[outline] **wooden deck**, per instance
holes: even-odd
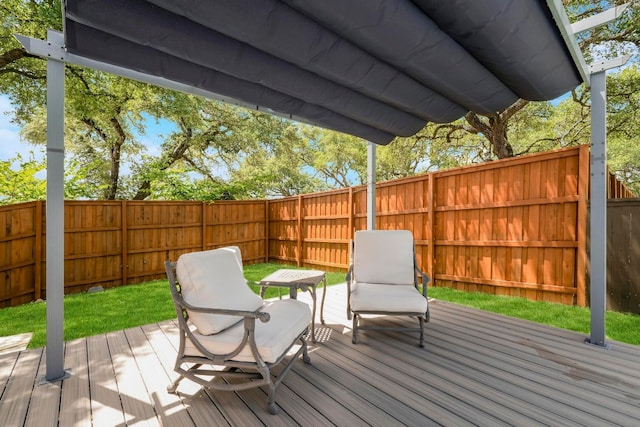
[[[204,391],[188,381],[181,382],[178,397],[164,390],[174,376],[173,366],[177,342],[175,323],[170,321],[68,342],[65,348],[65,367],[71,370],[71,378],[55,384],[37,384],[44,374],[45,358],[42,349],[0,354],[0,426],[123,426],[127,425],[178,426],[332,426],[469,425],[640,426],[640,347],[613,342],[610,351],[583,344],[583,335],[504,317],[439,301],[433,301],[431,321],[427,326],[426,348],[417,347],[417,337],[407,334],[363,331],[358,345],[351,345],[349,323],[345,318],[345,286],[329,287],[325,311],[326,326],[317,324],[318,343],[310,346],[311,366],[298,363],[278,389],[276,400],[281,408],[280,414],[273,416],[266,411],[265,391],[257,389],[236,393]]]

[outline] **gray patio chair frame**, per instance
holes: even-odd
[[[346,275],[347,291],[347,319],[353,320],[352,331],[352,344],[358,344],[358,330],[365,330],[405,331],[413,332],[419,332],[419,346],[424,348],[424,324],[430,320],[429,306],[427,305],[426,313],[416,312],[394,311],[368,311],[364,310],[358,311],[353,311],[350,304],[353,281],[353,274],[354,264],[353,260],[354,250],[354,240],[350,240],[350,263],[348,271]],[[393,316],[404,315],[417,318],[419,325],[415,327],[385,326],[362,326],[360,323],[362,314],[386,315]],[[421,278],[420,284],[422,285],[422,296],[428,300],[427,286],[430,281],[430,277],[417,266],[414,246],[413,251],[413,260],[415,275],[414,287],[419,291],[418,278]]]
[[[196,307],[184,301],[176,273],[176,262],[166,261],[165,268],[177,316],[180,333],[180,342],[174,370],[181,375],[166,389],[170,393],[177,394],[177,387],[181,380],[186,378],[208,388],[224,391],[234,391],[243,390],[264,385],[268,387],[267,407],[271,414],[277,414],[279,409],[275,402],[275,395],[276,389],[290,370],[293,364],[301,355],[305,364],[310,364],[306,339],[307,329],[301,333],[274,363],[266,363],[259,354],[255,340],[255,325],[256,319],[267,323],[270,319],[270,315],[259,310],[253,311],[247,311]],[[244,324],[244,338],[234,351],[226,354],[213,354],[204,347],[193,334],[188,325],[189,316],[188,311],[212,314],[234,315],[243,318]],[[300,348],[290,359],[278,375],[272,378],[271,368],[281,363],[289,351],[298,340],[302,343]],[[241,362],[230,360],[235,356],[245,347],[248,342],[256,362]],[[191,341],[202,354],[202,357],[185,355],[184,351],[187,338]],[[216,382],[216,379],[240,379],[244,382],[233,383],[229,382]],[[200,369],[202,365],[215,365],[225,367],[222,369]],[[193,365],[186,370],[181,366],[186,363]],[[209,379],[201,377],[213,377]]]

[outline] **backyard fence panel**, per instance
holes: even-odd
[[[36,222],[41,219],[36,217],[37,203],[33,202],[0,207],[0,307],[5,307],[22,304],[33,300],[36,292],[36,286],[35,282],[37,257],[36,234]]]
[[[388,198],[388,211],[382,211],[376,223],[378,229],[406,229],[412,231],[414,237],[417,265],[424,271],[429,272],[429,264],[427,260],[429,256],[429,245],[431,237],[431,225],[429,221],[429,175],[425,175],[386,182],[381,184],[384,191],[380,193],[381,206],[385,205],[382,200]]]
[[[557,302],[571,303],[576,296],[575,273],[577,240],[576,231],[577,213],[578,149],[570,149],[487,164],[434,173],[435,185],[435,280],[445,285],[464,290],[480,291]]]
[[[357,230],[362,230],[367,229],[367,190],[366,186],[359,186],[353,188],[353,206],[352,210],[353,220],[353,230],[352,234]]]
[[[350,218],[349,199],[349,189],[345,189],[301,196],[301,223],[302,227],[301,242],[302,255],[301,265],[316,268],[322,268],[330,270],[343,269],[348,262],[348,243],[351,237],[349,231]]]
[[[248,264],[265,261],[266,250],[265,245],[265,228],[266,216],[265,205],[263,201],[218,201],[211,203],[206,203],[203,208],[204,216],[204,249],[213,249],[226,246],[238,246],[241,251],[244,263]]]
[[[607,214],[608,243],[607,248],[607,309],[624,312],[640,314],[640,198],[620,200],[609,200]]]
[[[283,263],[290,264],[297,264],[299,259],[298,246],[298,229],[299,211],[298,198],[288,198],[269,201],[268,208],[269,212],[268,216],[269,220],[268,241],[269,241],[268,256],[269,260],[276,260]]]
[[[202,249],[202,209],[201,202],[140,202],[127,202],[127,227],[128,271],[127,275],[130,283],[137,283],[165,277],[164,261],[168,259],[175,260],[180,254]]]
[[[65,261],[64,282],[65,293],[75,293],[99,285],[105,287],[117,286],[121,284],[122,272],[122,225],[121,202],[106,201],[96,202],[66,201],[64,207],[65,232],[64,237],[64,257]]]

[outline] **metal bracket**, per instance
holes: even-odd
[[[610,343],[592,343],[590,338],[585,338],[584,341],[585,344],[603,349],[608,350],[610,350],[612,347]]]
[[[606,24],[619,18],[630,5],[630,3],[625,3],[592,16],[583,19],[572,24],[571,23],[571,28],[574,33],[577,33],[591,29],[598,26]]]
[[[631,58],[631,55],[626,55],[609,60],[598,61],[593,63],[589,65],[589,70],[590,74],[593,74],[622,66]]]
[[[64,370],[64,374],[59,378],[55,378],[50,380],[45,377],[47,376],[43,376],[38,380],[37,385],[40,386],[44,385],[51,384],[62,381],[71,377],[71,371],[69,368],[68,370]]]

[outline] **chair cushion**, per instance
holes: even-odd
[[[414,242],[412,233],[407,230],[358,230],[354,236],[353,270],[354,282],[360,282],[390,284],[414,284],[415,280],[414,259]]]
[[[176,274],[181,287],[184,300],[189,304],[200,307],[254,311],[262,306],[262,299],[249,288],[244,277],[238,250],[232,247],[184,254],[177,260]],[[238,316],[234,316],[189,312],[190,319],[200,332],[205,335],[219,333],[242,319]]]
[[[237,246],[226,246],[226,247],[215,249],[213,250],[223,250],[231,252],[236,256],[236,258],[241,270],[243,270],[243,265],[241,253],[240,248]]]
[[[351,310],[355,312],[363,311],[395,313],[426,313],[428,303],[426,298],[412,285],[395,285],[364,283],[356,283],[353,286],[350,296],[350,302]]]
[[[255,321],[255,334],[258,351],[265,362],[274,363],[279,359],[295,340],[308,326],[311,319],[311,312],[309,307],[306,303],[291,299],[287,299],[264,303],[262,310],[270,314],[271,318],[269,322],[264,323],[259,320]],[[215,354],[227,354],[234,350],[242,340],[244,331],[243,323],[241,322],[216,335],[202,335],[199,330],[194,331],[194,335],[207,350]],[[254,362],[255,360],[248,344],[242,351],[231,360],[245,362]],[[191,341],[187,339],[185,346],[185,355],[198,356],[202,355],[195,347]]]

